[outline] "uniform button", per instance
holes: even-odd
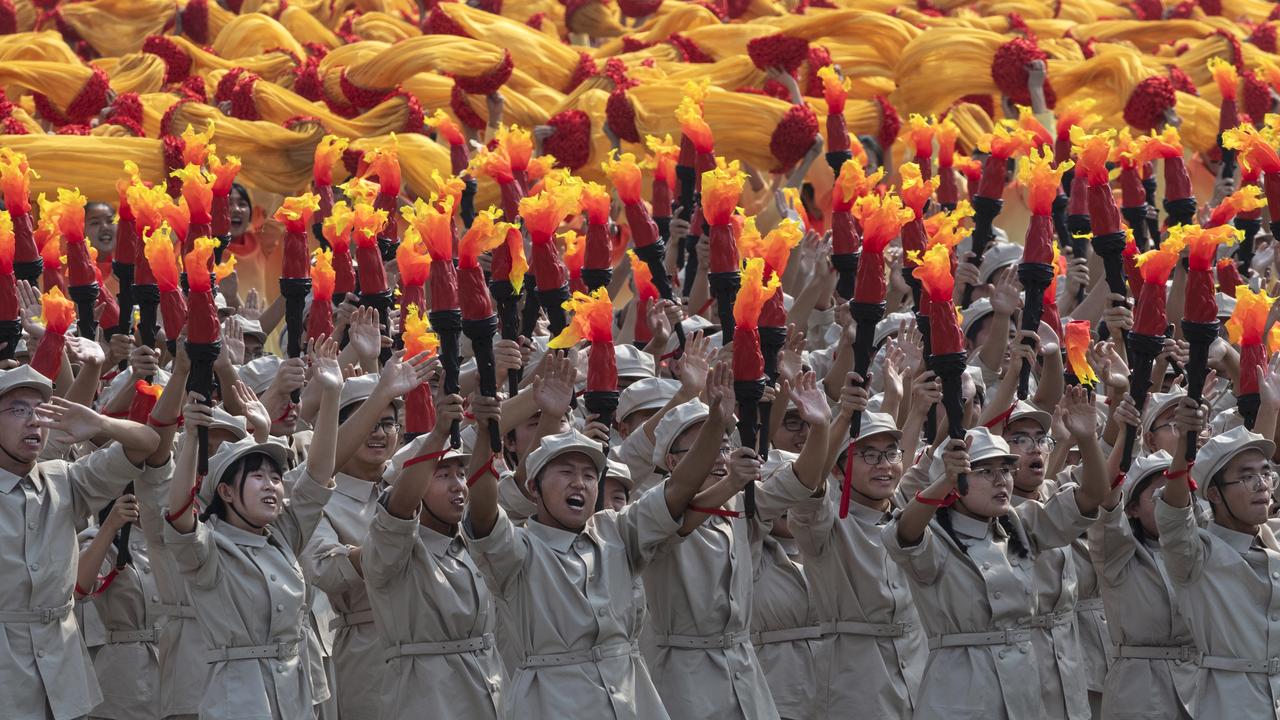
[[[1276,571],[1272,573],[1272,577],[1278,579],[1280,579],[1280,571]]]
[[[278,665],[276,669],[278,673],[283,674],[286,670],[285,666],[283,665]]]
[[[995,599],[999,599],[1003,596],[1002,595],[1000,591],[993,592],[993,596]]]
[[[990,563],[988,562],[984,562],[981,566],[983,570],[989,570],[990,568]]]
[[[597,610],[597,615],[601,617],[602,617],[606,616],[608,612],[607,608],[601,608]]]
[[[1032,594],[1031,593],[1031,589],[1028,587],[1024,587],[1024,593],[1028,595]]]
[[[31,571],[38,571],[40,567],[40,563],[30,563],[29,567]]]
[[[274,574],[272,574],[270,575],[270,579],[273,583],[274,582],[277,580],[277,576]]]
[[[609,693],[613,694],[617,692],[617,687],[614,685],[609,685],[608,688]]]
[[[157,595],[153,595],[151,599],[153,603],[159,603],[160,599]]]
[[[35,530],[36,528],[36,523],[32,522],[27,524],[27,528],[30,530]]]
[[[891,589],[897,589],[899,585],[895,582],[891,582],[890,585]]]
[[[1274,622],[1280,622],[1280,616],[1273,614],[1270,619]]]
[[[1005,658],[1007,654],[1007,650],[1003,649],[999,651],[998,655],[1001,659]]]
[[[276,607],[276,611],[279,612],[283,612],[284,608],[283,604],[277,604]]]
[[[40,658],[44,658],[45,656],[45,651],[41,650],[37,651],[37,657]]]
[[[1020,653],[1025,654],[1029,653],[1029,648],[1024,644],[1020,644],[1019,649]]]
[[[146,574],[150,574],[152,569],[148,566],[144,566],[143,569],[143,573]]]

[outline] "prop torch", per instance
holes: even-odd
[[[506,340],[517,340],[520,335],[520,322],[518,302],[528,267],[524,252],[523,236],[519,228],[513,225],[507,224],[505,232],[500,232],[502,240],[494,250],[492,256],[490,290],[497,305],[502,338]],[[509,396],[514,397],[518,392],[522,373],[521,369],[511,369],[508,376]]]
[[[1142,283],[1137,296],[1134,315],[1134,326],[1125,343],[1130,356],[1130,392],[1139,416],[1143,412],[1151,381],[1151,373],[1154,361],[1163,348],[1165,330],[1168,324],[1166,308],[1166,283],[1185,246],[1183,233],[1171,233],[1159,247],[1137,255],[1135,262],[1141,275]],[[1121,461],[1121,471],[1127,471],[1131,463],[1137,427],[1127,426]]]
[[[312,189],[318,200],[318,207],[311,230],[323,247],[328,241],[323,231],[323,223],[332,214],[335,204],[335,198],[333,184],[333,171],[348,146],[348,139],[326,134],[316,146],[313,158],[313,170]]]
[[[1240,372],[1236,392],[1237,406],[1246,426],[1252,430],[1256,421],[1260,404],[1259,383],[1259,374],[1266,367],[1268,356],[1263,337],[1270,309],[1277,299],[1262,291],[1254,291],[1246,285],[1236,287],[1236,307],[1226,324],[1229,340],[1240,347]]]
[[[1029,148],[1033,141],[1028,132],[1019,128],[1011,129],[1005,124],[999,124],[990,134],[983,136],[979,144],[980,149],[988,154],[983,164],[981,179],[978,189],[971,202],[975,210],[971,263],[980,265],[987,246],[995,238],[993,222],[1003,208],[1003,194],[1006,181],[1008,160],[1013,156]],[[971,301],[972,287],[964,287],[962,302],[966,307]]]
[[[625,153],[619,155],[615,153],[602,165],[624,206],[624,211],[634,244],[634,249],[637,256],[648,264],[653,278],[663,299],[673,300],[671,284],[666,272],[665,263],[666,247],[658,229],[642,199],[641,188],[641,168],[633,154]]]
[[[468,230],[459,243],[457,278],[461,312],[462,331],[470,341],[477,368],[477,373],[481,395],[492,398],[497,397],[497,381],[493,346],[498,324],[492,300],[486,287],[484,274],[478,263],[479,254],[496,249],[505,241],[509,227],[497,221],[501,214],[492,208],[476,215]],[[496,423],[489,423],[489,441],[491,453],[500,453],[502,448],[499,429]],[[519,239],[519,231],[513,231]]]
[[[376,209],[368,203],[357,203],[354,207],[351,220],[352,233],[355,238],[361,305],[374,307],[378,312],[380,325],[384,334],[390,335],[389,312],[393,298],[389,288],[378,243],[378,235],[389,221],[387,211]]]
[[[903,254],[903,264],[900,271],[905,281],[912,290],[913,309],[919,313],[920,301],[920,284],[912,273],[918,258],[925,250],[927,241],[924,219],[924,210],[931,196],[945,183],[941,175],[925,179],[919,167],[913,162],[902,164],[899,170],[901,188],[899,192],[903,205],[912,212],[912,219],[901,228],[901,239]]]
[[[214,254],[213,263],[218,264],[222,263],[224,254],[231,241],[230,212],[230,202],[229,198],[235,180],[241,168],[241,159],[233,155],[226,158],[225,162],[211,154],[208,161],[208,171],[213,177],[211,209],[211,227],[214,238],[219,242]]]
[[[960,131],[950,119],[945,119],[938,125],[935,135],[938,147],[938,171],[939,185],[937,189],[937,201],[943,210],[950,211],[955,209],[959,200],[958,190],[954,166],[955,144]]]
[[[1143,149],[1148,139],[1144,136],[1136,139],[1132,137],[1129,127],[1121,129],[1115,140],[1115,147],[1111,155],[1119,166],[1119,181],[1121,192],[1121,213],[1128,227],[1134,232],[1134,241],[1140,251],[1144,251],[1151,243],[1148,235],[1146,190],[1143,185],[1143,175],[1146,164],[1142,159]]]
[[[58,287],[54,287],[42,295],[42,322],[45,327],[45,332],[38,342],[30,362],[32,368],[47,378],[52,382],[56,382],[64,355],[65,335],[75,317],[74,303],[65,296]]]
[[[1196,200],[1192,193],[1191,181],[1183,156],[1183,148],[1178,131],[1175,127],[1169,126],[1162,133],[1154,136],[1143,146],[1144,158],[1149,161],[1155,159],[1163,159],[1164,189],[1165,194],[1164,207],[1168,216],[1168,227],[1194,223],[1196,208]]]
[[[519,206],[520,214],[531,241],[532,264],[539,302],[548,318],[552,335],[558,335],[567,325],[564,303],[569,299],[567,271],[554,240],[554,234],[567,215],[578,211],[580,200],[580,187],[567,183],[544,183],[544,189],[536,195],[522,199]]]
[[[0,344],[0,360],[12,359],[22,334],[21,321],[21,307],[17,290],[17,279],[14,271],[15,237],[13,223],[9,211],[0,210]]]
[[[62,251],[62,239],[56,223],[57,202],[48,202],[42,194],[39,199],[41,207],[41,216],[37,223],[34,235],[40,247],[42,262],[41,289],[47,291],[55,287],[59,288],[65,296],[69,294],[67,283],[63,269],[65,256]]]
[[[356,275],[351,253],[351,237],[354,216],[351,207],[344,201],[339,201],[332,206],[328,215],[321,223],[321,232],[332,255],[332,269],[334,274],[332,303],[339,304],[344,301],[348,293],[354,293],[356,288]]]
[[[310,268],[310,273],[312,292],[312,302],[307,316],[306,333],[308,338],[318,338],[322,336],[332,336],[334,332],[333,311],[333,300],[335,289],[335,273],[333,265],[333,251],[316,248],[313,252],[313,262]]]
[[[939,243],[932,246],[925,252],[915,272],[929,300],[928,311],[930,330],[927,366],[940,379],[942,386],[942,404],[947,416],[949,438],[963,440],[965,433],[961,385],[961,378],[968,360],[953,298],[954,277],[951,267],[951,251],[946,245]],[[961,495],[967,494],[967,478],[962,475],[957,482],[958,490]],[[850,452],[847,464],[853,460]],[[847,466],[846,477],[851,475]]]
[[[632,250],[627,250],[627,256],[629,260],[637,295],[637,300],[634,321],[634,339],[637,346],[642,347],[650,342],[652,338],[652,332],[646,320],[652,303],[660,298],[658,290],[651,277],[648,264],[638,258]]]
[[[1098,382],[1098,377],[1088,361],[1088,350],[1092,341],[1091,332],[1091,323],[1087,320],[1074,320],[1067,323],[1064,332],[1064,342],[1067,363],[1066,374],[1068,385],[1081,385],[1092,387]]]
[[[181,334],[187,319],[188,310],[187,303],[180,286],[178,256],[167,225],[163,225],[157,230],[144,235],[145,252],[158,288],[161,317],[166,339],[171,348]]]
[[[84,234],[84,219],[86,200],[78,191],[59,188],[59,201],[51,208],[53,219],[66,244],[68,272],[70,283],[70,296],[77,308],[77,325],[81,337],[96,341],[97,322],[94,311],[100,290],[95,271],[95,265],[89,255],[89,249]]]
[[[683,267],[684,279],[682,294],[687,298],[690,294],[698,272],[697,244],[706,224],[705,206],[701,197],[704,174],[715,167],[714,148],[714,137],[710,127],[703,118],[703,100],[708,87],[687,82],[684,89],[686,94],[678,106],[675,114],[682,131],[682,141],[679,162],[676,169],[681,182],[681,218],[690,222],[688,234],[682,240],[685,262]]]
[[[1067,195],[1062,186],[1066,173],[1074,169],[1068,166],[1059,179],[1059,186],[1055,188],[1050,211],[1051,225],[1063,250],[1069,248],[1073,257],[1087,259],[1088,237],[1090,229],[1086,223],[1083,232],[1076,232],[1069,228],[1067,211],[1069,202]],[[1039,120],[1035,117],[1030,108],[1022,107],[1019,110],[1019,127],[1026,132],[1031,139],[1032,149],[1037,149],[1047,158],[1050,167],[1056,168],[1065,163],[1059,161],[1054,153],[1055,139]],[[1082,301],[1084,288],[1079,288],[1077,301]]]
[[[1280,140],[1272,128],[1266,127],[1260,131],[1247,123],[1221,133],[1223,144],[1227,149],[1236,150],[1244,178],[1262,176],[1268,204],[1274,210],[1280,207],[1280,158],[1275,147]],[[1254,236],[1258,230],[1250,232],[1246,225],[1244,238],[1238,252],[1242,272],[1247,274],[1254,252]],[[1280,229],[1280,221],[1273,218],[1270,226],[1274,236]]]
[[[1184,316],[1181,322],[1183,333],[1190,345],[1189,360],[1186,367],[1187,394],[1190,399],[1200,402],[1208,369],[1207,365],[1209,348],[1218,336],[1219,326],[1216,287],[1213,272],[1218,246],[1223,243],[1232,244],[1238,241],[1240,232],[1232,226],[1224,225],[1213,228],[1207,228],[1191,225],[1186,227],[1185,241],[1189,251],[1189,269],[1185,292]],[[1197,445],[1193,434],[1188,436],[1187,461],[1194,461]]]
[[[192,366],[185,386],[188,392],[195,392],[205,397],[204,404],[211,405],[213,388],[213,366],[221,350],[220,331],[216,307],[214,303],[212,279],[207,271],[218,244],[217,240],[207,237],[196,238],[193,250],[185,255],[184,259],[189,283],[187,329],[185,347]],[[202,477],[208,473],[208,427],[198,427],[198,474]]]
[[[433,115],[425,121],[426,125],[448,143],[450,151],[451,174],[463,180],[464,185],[459,208],[464,225],[470,228],[476,216],[474,201],[478,186],[476,180],[467,173],[470,159],[465,137],[459,128],[443,110],[437,109]]]
[[[398,155],[398,145],[393,133],[390,143],[382,145],[366,153],[366,177],[371,175],[377,177],[379,189],[374,205],[376,209],[387,212],[388,220],[377,238],[382,262],[389,262],[395,258],[395,251],[399,241],[399,227],[396,221],[396,207],[401,187],[401,171]]]
[[[411,224],[405,231],[402,241],[396,252],[396,260],[399,278],[399,291],[398,304],[401,315],[405,314],[409,305],[413,305],[419,308],[426,308],[426,283],[430,275],[432,260],[418,228]],[[413,216],[415,208],[410,205],[401,209],[409,217]]]
[[[549,343],[549,349],[569,349],[584,339],[589,342],[587,375],[584,401],[588,413],[596,416],[596,420],[607,427],[613,428],[619,397],[617,368],[612,330],[613,306],[606,288],[600,288],[589,294],[575,293],[565,306],[574,313],[571,323]],[[603,490],[604,476],[601,472],[600,491],[597,496],[596,511],[603,510],[604,496]]]
[[[5,206],[11,217],[14,227],[15,240],[14,271],[19,280],[25,280],[36,287],[42,274],[42,261],[34,237],[34,220],[31,214],[30,181],[39,176],[30,168],[26,155],[0,146],[0,186],[2,186]]]
[[[845,162],[852,159],[851,141],[844,112],[851,86],[850,80],[841,76],[834,66],[828,65],[819,69],[817,75],[822,83],[823,93],[827,108],[827,146],[826,159],[835,177],[841,174]]]
[[[129,201],[135,215],[139,241],[135,243],[134,268],[134,298],[139,308],[139,332],[141,345],[154,348],[157,325],[157,313],[160,302],[158,284],[147,255],[145,239],[162,228],[164,223],[160,209],[163,203],[168,202],[168,197],[162,186],[148,187],[136,181],[128,190]]]
[[[572,229],[560,234],[559,238],[563,243],[563,257],[567,272],[571,294],[575,292],[589,292],[583,278],[583,267],[585,259],[586,243],[585,237]]]
[[[654,171],[651,189],[651,202],[653,219],[658,229],[658,234],[665,245],[671,242],[670,227],[672,207],[672,192],[677,183],[676,171],[679,148],[673,144],[668,134],[661,139],[653,136],[646,136],[646,144],[653,156]]]
[[[1239,119],[1237,105],[1237,94],[1240,83],[1240,79],[1235,66],[1223,59],[1215,56],[1209,59],[1208,66],[1222,98],[1219,110],[1218,134],[1216,140],[1221,153],[1221,166],[1217,177],[1223,179],[1234,178],[1237,167],[1237,151],[1224,145],[1223,136],[1225,132],[1239,125]]]
[[[756,257],[744,263],[741,286],[733,308],[735,329],[732,356],[735,395],[738,403],[738,425],[739,437],[743,447],[758,450],[758,435],[761,429],[758,411],[764,388],[764,362],[757,325],[759,316],[767,299],[782,288],[776,275],[765,282],[765,261]],[[754,484],[749,484],[745,490],[745,507],[748,517],[754,516],[755,510]]]
[[[402,208],[402,216],[415,227],[425,244],[430,257],[429,269],[430,283],[430,305],[429,320],[438,337],[441,359],[444,371],[443,394],[459,393],[459,369],[461,362],[460,340],[462,327],[457,271],[453,263],[452,229],[451,225],[454,208],[454,197],[444,197],[439,206],[417,199],[412,207]],[[450,427],[450,444],[455,449],[461,447],[459,422],[455,421]]]
[[[709,281],[710,289],[715,300],[724,343],[733,342],[735,324],[733,310],[735,297],[741,285],[740,264],[733,222],[734,213],[747,175],[740,171],[737,160],[727,164],[723,164],[702,174],[702,214],[710,226]]]
[[[514,125],[504,125],[494,133],[494,143],[509,163],[511,174],[518,189],[517,206],[533,189],[532,173],[535,169],[548,170],[541,162],[545,157],[534,160],[534,141],[531,132]],[[533,273],[527,273],[522,285],[524,294],[521,318],[521,334],[527,337],[532,336],[539,314],[539,309],[546,310],[546,306],[540,301],[539,292],[542,288],[535,277],[538,266],[537,255],[533,253]],[[562,315],[561,304],[568,299],[568,294],[564,293],[555,299],[556,313]],[[525,232],[531,235],[525,222]],[[504,210],[506,201],[504,194],[503,198]]]
[[[1219,259],[1216,266],[1216,275],[1218,292],[1235,300],[1237,287],[1243,283],[1233,259],[1228,257]]]
[[[311,291],[311,284],[307,238],[313,214],[318,208],[318,197],[311,193],[287,198],[273,217],[285,226],[281,275],[279,282],[280,291],[285,300],[286,338],[286,353],[289,358],[301,357],[303,346],[302,341],[304,329],[304,310],[306,298]],[[300,391],[294,391],[291,401],[296,405],[299,401]]]
[[[176,201],[168,200],[161,206],[161,213],[169,227],[180,255],[183,248],[186,248],[190,229],[190,218],[186,200],[180,194],[180,183],[179,186],[179,195]],[[181,287],[185,290],[187,286],[184,269],[180,269]]]
[[[1084,177],[1078,177],[1080,168],[1076,167],[1067,170],[1062,176],[1061,191],[1054,200],[1053,216],[1060,243],[1064,247],[1071,247],[1074,256],[1083,257],[1084,248],[1079,247],[1093,231],[1088,207],[1087,184]],[[1089,113],[1096,101],[1088,99],[1065,107],[1058,115],[1053,160],[1055,167],[1065,162],[1071,157],[1074,144],[1071,133],[1078,134],[1098,120],[1098,116]]]
[[[205,171],[200,166],[190,164],[173,171],[171,175],[181,181],[181,195],[187,207],[189,223],[183,248],[184,254],[190,253],[197,238],[210,237],[212,233],[213,176]],[[213,259],[211,255],[209,266],[211,270]]]
[[[429,384],[423,381],[405,396],[405,429],[407,437],[414,438],[431,431],[435,424],[435,409]],[[416,306],[410,306],[404,317],[403,345],[405,349],[405,358],[413,358],[423,353],[433,354],[439,349],[439,339],[432,330],[426,317]]]
[[[904,263],[910,263],[913,274],[927,249],[936,246],[943,247],[947,252],[952,269],[956,266],[955,249],[965,236],[961,229],[962,220],[972,217],[973,211],[967,200],[959,202],[957,208],[953,211],[937,214],[927,219],[924,224],[927,241],[926,250],[913,251],[904,257]],[[915,314],[916,323],[921,335],[923,353],[927,365],[931,356],[930,300],[919,279],[913,275],[912,280],[915,287],[920,287]],[[931,405],[927,411],[924,428],[925,433],[931,443],[937,436],[937,405]]]
[[[607,190],[599,183],[589,182],[584,184],[581,196],[581,203],[587,222],[586,233],[583,250],[582,279],[585,286],[590,291],[607,286],[612,278],[612,264],[613,248],[608,229],[611,199]]]
[[[838,274],[836,292],[843,299],[850,301],[853,297],[862,241],[861,230],[853,218],[852,208],[859,199],[871,193],[884,176],[883,168],[876,170],[872,175],[867,176],[861,163],[849,162],[843,164],[840,174],[836,179],[832,192],[831,226],[832,238],[832,264]]]
[[[138,241],[137,228],[134,214],[128,198],[128,191],[133,182],[138,182],[138,167],[131,161],[126,161],[125,170],[128,176],[117,180],[118,208],[116,242],[112,259],[112,271],[118,282],[117,302],[120,309],[117,327],[107,329],[107,335],[119,334],[132,335],[133,329],[134,291],[134,262]],[[4,331],[0,328],[0,339]],[[0,356],[5,352],[0,349]]]
[[[1116,133],[1111,131],[1091,135],[1077,126],[1072,138],[1078,160],[1077,175],[1085,179],[1087,186],[1087,204],[1093,236],[1092,244],[1095,252],[1103,261],[1105,278],[1110,292],[1127,298],[1128,292],[1125,280],[1123,254],[1126,242],[1120,210],[1117,205],[1109,181],[1107,165],[1108,157],[1114,155],[1112,148]]]
[[[1261,209],[1240,211],[1233,221],[1234,226],[1242,231],[1243,235],[1235,254],[1237,274],[1243,273],[1247,276],[1254,257],[1256,244],[1256,237],[1261,228]],[[1241,166],[1241,186],[1261,187],[1259,183],[1260,171],[1256,168]]]
[[[1065,161],[1054,168],[1052,157],[1033,149],[1020,169],[1019,179],[1027,189],[1028,200],[1032,215],[1024,241],[1023,257],[1018,269],[1018,277],[1025,290],[1025,303],[1021,316],[1020,329],[1038,333],[1044,308],[1043,302],[1044,294],[1054,278],[1054,261],[1055,251],[1053,223],[1051,214],[1054,199],[1058,192],[1063,174],[1074,166],[1071,161]],[[1018,398],[1025,399],[1029,393],[1030,364],[1024,362],[1020,368]]]

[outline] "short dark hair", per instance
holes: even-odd
[[[249,474],[264,468],[282,475],[285,471],[272,456],[262,452],[252,452],[235,461],[223,473],[217,485],[225,484],[238,487],[238,495],[243,500],[244,485],[243,480]],[[201,521],[213,516],[226,520],[227,507],[218,494],[215,485],[213,497],[209,506],[200,517]]]

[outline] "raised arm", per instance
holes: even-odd
[[[735,401],[731,365],[721,361],[713,368],[708,387],[710,393],[709,414],[690,449],[672,471],[664,492],[668,509],[673,519],[681,518],[711,472],[719,452],[723,438],[733,422]]]
[[[1179,434],[1172,462],[1168,472],[1169,479],[1165,487],[1163,497],[1165,503],[1174,508],[1185,508],[1191,504],[1191,481],[1186,458],[1187,433],[1192,432],[1198,433],[1202,430],[1205,420],[1204,412],[1195,401],[1187,397],[1182,397],[1176,407],[1174,422]]]
[[[313,437],[306,462],[307,472],[317,483],[326,484],[334,478],[336,468],[338,424],[338,407],[343,377],[337,361],[338,343],[332,338],[322,336],[308,341],[308,355],[314,364],[313,382],[317,384],[321,393],[320,405],[315,424]]]
[[[139,467],[157,447],[159,438],[155,431],[143,425],[128,420],[105,417],[90,408],[56,397],[37,407],[38,426],[65,433],[73,444],[99,436],[120,443],[130,463]]]
[[[380,374],[369,398],[358,407],[339,427],[336,436],[336,457],[343,459],[340,465],[355,454],[360,445],[364,443],[380,418],[382,411],[393,402],[406,396],[426,380],[430,364],[429,358],[425,352],[407,360],[397,353],[388,362]]]
[[[831,412],[824,393],[818,386],[815,374],[810,371],[802,373],[796,380],[794,387],[788,386],[791,399],[802,419],[809,424],[809,432],[799,456],[793,464],[794,472],[802,484],[816,491],[824,481],[828,473],[829,441],[832,422]]]
[[[1090,391],[1082,386],[1075,386],[1068,389],[1062,400],[1064,424],[1081,452],[1082,466],[1080,486],[1075,495],[1078,508],[1083,515],[1092,515],[1109,495],[1111,478],[1107,476],[1106,464],[1097,436],[1097,409]]]
[[[159,438],[156,449],[147,459],[147,464],[152,467],[160,467],[166,463],[173,449],[173,440],[179,428],[179,422],[186,394],[185,388],[190,369],[189,359],[185,352],[180,352],[174,357],[173,370],[165,389],[157,400],[148,419],[148,425],[156,431]]]
[[[438,464],[438,457],[448,443],[452,421],[462,419],[462,398],[458,395],[448,395],[438,400],[436,407],[436,423],[423,442],[421,460],[410,459],[394,481],[386,506],[389,514],[406,520],[417,516],[426,489]]]
[[[77,570],[75,589],[77,597],[91,596],[97,591],[99,579],[98,572],[103,566],[118,531],[125,525],[139,520],[139,508],[137,499],[134,495],[128,494],[120,496],[114,503],[110,511],[99,527],[97,533],[88,546],[80,552]]]
[[[203,404],[203,397],[197,393],[189,392],[183,414],[185,431],[180,439],[173,477],[170,483],[167,502],[168,514],[165,519],[178,533],[189,534],[196,529],[196,515],[192,506],[197,480],[197,457],[196,428],[209,425],[211,418],[210,409]]]
[[[559,432],[563,419],[570,409],[573,398],[577,371],[573,360],[568,354],[557,351],[549,351],[540,375],[534,379],[532,390],[533,398],[540,413],[540,419],[528,447],[528,453],[540,445],[542,439]],[[518,459],[518,464],[515,473],[515,482],[523,484],[527,476],[526,463],[527,455]]]
[[[933,483],[910,500],[897,521],[897,538],[901,546],[908,547],[915,546],[922,540],[925,530],[937,511],[956,490],[957,476],[970,471],[967,443],[958,439],[950,439],[942,456],[945,469],[943,477]]]
[[[642,424],[641,429],[649,440],[653,441],[656,428],[666,414],[678,406],[697,398],[706,386],[711,359],[715,356],[716,352],[709,340],[704,337],[701,331],[696,331],[687,338],[685,351],[679,362],[681,386],[667,403]]]

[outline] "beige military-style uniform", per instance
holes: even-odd
[[[711,516],[686,537],[675,536],[661,545],[643,574],[648,609],[656,646],[652,657],[646,657],[655,684],[667,710],[673,718],[728,719],[779,718],[766,679],[751,642],[750,619],[754,573],[747,519]]]
[[[1079,512],[1071,487],[1043,503],[1022,503],[1008,515],[1030,556],[1024,559],[1010,552],[1007,531],[995,521],[980,521],[950,510],[947,515],[960,546],[934,518],[918,544],[904,548],[897,539],[897,520],[882,527],[882,538],[890,557],[905,569],[916,608],[927,632],[930,651],[914,716],[915,720],[1019,720],[1046,716],[1036,659],[1032,649],[1032,630],[1025,625],[1037,612],[1035,586],[1036,554],[1071,543],[1093,520]]]
[[[617,451],[618,458],[623,464],[627,465],[635,486],[632,492],[633,497],[643,494],[663,480],[665,476],[656,471],[654,464],[655,442],[647,436],[643,429],[638,428],[623,440]]]
[[[379,704],[383,720],[456,717],[471,720],[497,719],[501,714],[504,670],[495,645],[496,614],[490,589],[460,537],[448,537],[421,525],[418,518],[405,519],[394,517],[378,502],[373,522],[362,544],[368,596],[383,650],[379,660],[384,666]]]
[[[131,531],[129,541],[130,563],[117,571],[110,583],[96,595],[87,596],[82,602],[95,605],[106,629],[105,642],[94,656],[94,665],[104,701],[91,711],[91,717],[112,720],[157,720],[160,716],[160,681],[158,642],[163,619],[154,603],[148,603],[148,599],[156,594],[155,578],[149,562],[146,544],[137,527]],[[113,544],[99,569],[99,577],[104,578],[115,570],[117,551]],[[95,527],[80,533],[82,551],[98,536],[99,528]]]
[[[135,493],[139,500],[141,532],[147,543],[149,565],[154,576],[155,588],[147,598],[162,620],[157,644],[159,657],[161,717],[168,718],[197,715],[211,668],[205,661],[205,642],[173,549],[165,544],[164,529],[167,525],[162,508],[166,501],[174,467],[171,461],[160,467],[146,467],[135,485]]]
[[[619,512],[601,511],[592,516],[581,533],[562,531],[535,522],[518,529],[500,508],[494,530],[485,538],[475,538],[468,530],[463,537],[476,564],[494,590],[508,604],[516,624],[513,630],[521,646],[521,660],[504,694],[504,718],[582,718],[624,720],[664,720],[668,717],[638,650],[635,579],[651,560],[659,545],[679,531],[680,523],[670,515],[661,486]]]
[[[1088,544],[1084,539],[1077,539],[1068,548],[1072,557],[1077,583],[1077,589],[1075,605],[1078,629],[1085,670],[1086,687],[1091,702],[1103,692],[1106,678],[1111,662],[1108,626],[1103,601],[1100,594],[1099,579],[1091,560]]]
[[[816,720],[822,716],[817,694],[817,658],[821,649],[821,632],[815,599],[798,558],[799,550],[796,541],[771,537],[767,523],[753,522],[751,531],[756,548],[753,552],[753,599],[751,615],[751,640],[764,673],[776,708],[783,720]]]
[[[1196,523],[1193,507],[1175,508],[1165,502],[1161,491],[1157,491],[1156,516],[1166,567],[1180,609],[1202,654],[1193,711],[1196,718],[1280,718],[1280,544],[1265,525],[1257,536],[1234,532],[1214,522],[1202,529]]]
[[[1023,622],[1023,626],[1030,628],[1040,676],[1040,686],[1045,708],[1045,717],[1054,720],[1089,720],[1091,716],[1089,705],[1085,663],[1076,608],[1078,581],[1073,552],[1069,545],[1043,549],[1037,554],[1035,564],[1035,615]],[[1015,508],[1027,504],[1043,504],[1039,501],[1014,495],[1011,500]]]
[[[790,464],[768,478],[757,492],[758,502],[774,502],[774,498],[791,507],[788,524],[801,550],[805,574],[816,605],[822,638],[816,663],[818,670],[816,692],[821,708],[820,717],[841,715],[856,707],[859,718],[909,718],[913,707],[918,707],[919,689],[927,655],[925,637],[903,569],[889,558],[880,531],[890,518],[887,514],[852,502],[848,518],[838,519],[838,493],[827,489],[820,497],[798,480]]]
[[[173,549],[199,617],[206,643],[206,661],[212,669],[199,712],[204,720],[286,720],[311,716],[313,702],[304,635],[306,583],[296,556],[311,536],[333,491],[307,475],[304,467],[290,472],[302,475],[294,484],[289,504],[264,534],[246,532],[216,518],[197,523],[195,531],[183,535],[166,522],[163,539]]]
[[[368,482],[341,472],[336,477],[336,488],[306,549],[303,560],[304,569],[315,587],[327,594],[335,616],[330,624],[333,634],[332,657],[337,680],[337,711],[342,720],[377,720],[382,699],[382,689],[385,666],[383,641],[373,623],[374,618],[365,589],[365,582],[348,557],[352,547],[360,547],[372,521],[381,483]]]
[[[139,476],[141,469],[129,462],[121,445],[112,445],[71,463],[60,460],[40,461],[25,478],[0,469],[0,543],[5,549],[0,555],[0,636],[0,714],[16,718],[51,718],[58,720],[83,716],[103,700],[92,666],[72,612],[78,552],[76,523],[86,520],[120,494],[124,487]]]
[[[1107,615],[1112,619],[1108,625],[1114,661],[1107,674],[1101,708],[1103,716],[1109,720],[1160,720],[1193,717],[1196,676],[1198,672],[1197,652],[1190,630],[1180,612],[1175,609],[1174,592],[1158,541],[1140,541],[1135,538],[1122,502],[1111,510],[1101,510],[1101,520],[1088,528],[1089,545]]]

